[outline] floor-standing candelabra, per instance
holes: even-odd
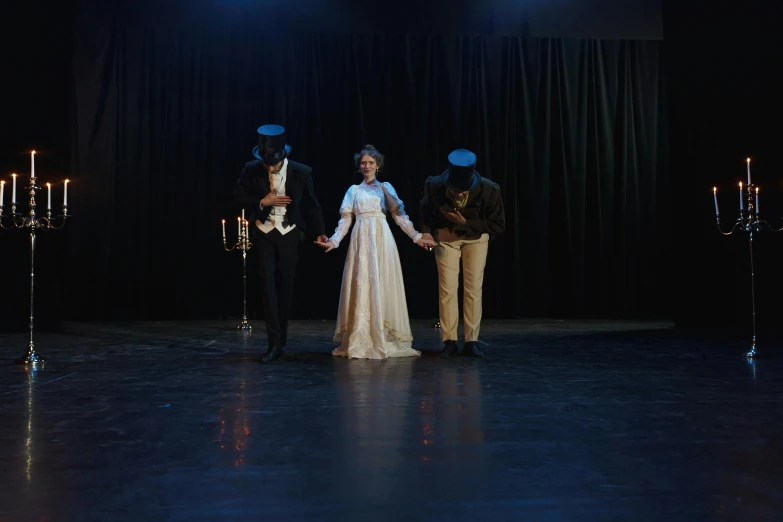
[[[717,187],[713,187],[713,192],[716,216],[716,224],[719,232],[724,236],[728,236],[738,231],[748,234],[748,240],[750,257],[751,283],[752,340],[751,347],[746,356],[751,359],[761,356],[757,351],[756,342],[755,282],[753,247],[754,235],[760,232],[765,227],[774,232],[782,231],[783,227],[776,229],[767,222],[759,218],[759,187],[753,184],[751,180],[750,163],[750,157],[747,161],[747,186],[739,181],[739,215],[732,228],[728,232],[724,232],[721,226],[719,209],[717,197]]]
[[[247,252],[252,248],[252,244],[249,239],[248,222],[245,218],[244,213],[242,209],[242,216],[237,218],[238,226],[238,233],[237,242],[230,247],[227,245],[225,229],[225,220],[222,220],[223,242],[224,249],[228,252],[236,250],[241,251],[242,255],[243,305],[243,314],[241,323],[236,327],[244,332],[249,332],[252,328],[247,319],[247,302],[246,298],[247,292],[247,281],[246,266]]]
[[[29,186],[23,188],[28,189],[29,199],[27,215],[17,212],[16,190],[17,174],[12,174],[12,199],[10,205],[10,213],[4,213],[4,199],[5,181],[0,181],[0,226],[4,229],[29,229],[30,239],[30,291],[29,342],[25,355],[14,361],[16,364],[35,365],[43,363],[44,359],[36,353],[34,342],[34,289],[35,281],[34,276],[36,236],[36,230],[62,229],[68,217],[67,192],[69,180],[65,180],[62,213],[56,216],[52,215],[51,194],[51,183],[46,183],[48,195],[46,216],[38,216],[36,212],[36,192],[39,188],[35,171],[35,151],[31,151],[31,169]]]

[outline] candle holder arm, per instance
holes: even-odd
[[[775,232],[783,232],[783,225],[779,228],[775,228],[768,222],[764,220],[759,220],[759,225],[762,226],[766,226],[770,231]]]
[[[742,227],[743,223],[742,217],[736,221],[731,229],[727,232],[723,231],[719,216],[716,216],[716,227],[719,233],[724,236],[729,236],[733,234],[737,229]]]
[[[62,229],[65,225],[68,217],[72,217],[68,213],[68,206],[63,206],[62,214],[53,217],[51,210],[47,210],[46,216],[37,218],[39,223],[38,228],[57,230]],[[59,224],[57,224],[57,220],[59,220]]]
[[[0,228],[7,230],[13,229],[24,228],[28,218],[16,211],[16,206],[13,202],[10,206],[11,210],[10,214],[4,214],[4,209],[0,206]],[[4,224],[7,217],[8,218],[9,225]]]

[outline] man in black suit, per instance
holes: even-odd
[[[267,352],[261,360],[265,363],[282,358],[287,341],[288,321],[294,285],[299,245],[308,233],[320,241],[327,242],[321,207],[315,195],[310,167],[287,159],[292,148],[286,142],[285,129],[279,125],[263,125],[257,129],[259,144],[252,150],[256,160],[246,164],[233,192],[234,198],[249,216],[249,231],[256,250],[264,303],[266,329],[269,344]]]
[[[449,154],[449,168],[440,175],[427,178],[423,196],[420,203],[422,237],[436,242],[435,253],[439,277],[439,310],[443,348],[440,356],[445,358],[457,355],[482,358],[486,353],[478,346],[482,309],[483,280],[489,242],[505,231],[505,218],[500,186],[479,174],[475,169],[477,159],[474,153],[465,149],[458,149]],[[457,337],[459,314],[457,299],[459,283],[460,267],[463,275],[463,317],[465,342],[464,349],[458,348]]]

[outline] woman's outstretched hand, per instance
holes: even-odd
[[[437,245],[433,238],[431,234],[427,233],[423,233],[421,238],[417,241],[417,245],[428,250],[429,250]]]
[[[325,252],[329,252],[335,248],[334,243],[328,240],[327,236],[319,236],[313,243],[325,249]]]

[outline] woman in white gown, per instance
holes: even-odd
[[[435,246],[433,242],[422,238],[406,214],[402,203],[391,184],[377,181],[376,175],[383,165],[383,156],[371,145],[366,145],[364,149],[355,155],[355,161],[364,178],[362,182],[349,188],[341,205],[340,212],[341,218],[333,235],[327,242],[315,242],[327,252],[338,247],[350,228],[355,215],[356,223],[352,232],[344,269],[334,341],[341,345],[333,351],[333,355],[351,358],[380,359],[420,355],[419,351],[412,349],[412,335],[408,315],[402,272],[397,248],[386,218],[386,213],[391,213],[396,223],[415,243],[424,248]]]

